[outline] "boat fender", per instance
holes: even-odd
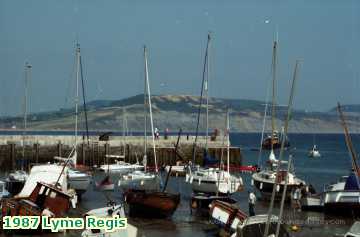
[[[201,185],[201,178],[198,179],[198,184]]]
[[[277,185],[276,188],[276,192],[279,192],[280,190],[280,185]]]
[[[141,180],[140,185],[143,186],[144,184],[144,180]]]
[[[254,180],[252,178],[251,182],[251,186],[254,186]]]
[[[189,182],[190,177],[189,176],[187,173],[185,177],[185,182]]]
[[[260,190],[264,189],[263,188],[263,183],[260,183]]]

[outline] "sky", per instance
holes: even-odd
[[[142,46],[146,45],[149,52],[149,76],[152,94],[200,94],[202,66],[208,31],[212,34],[210,53],[210,79],[209,86],[210,96],[228,98],[265,100],[269,89],[272,43],[275,38],[279,40],[277,98],[279,104],[287,104],[290,83],[296,59],[302,60],[295,96],[294,107],[314,111],[327,111],[339,101],[344,104],[360,103],[360,45],[360,2],[356,0],[339,1],[335,0],[195,0],[0,0],[0,115],[12,115],[21,113],[24,93],[24,63],[29,62],[32,66],[29,93],[30,112],[54,110],[71,105],[74,99],[74,83],[75,43],[80,42],[83,62],[87,99],[119,99],[143,93],[144,78]]]

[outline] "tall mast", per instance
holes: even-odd
[[[196,151],[196,147],[198,138],[199,130],[200,118],[203,102],[203,97],[205,84],[206,78],[207,61],[208,57],[208,52],[210,41],[210,32],[208,35],[206,50],[205,52],[204,61],[202,75],[201,89],[199,101],[198,111],[196,128],[195,137],[193,145],[192,154],[192,163],[195,164]],[[207,144],[207,140],[209,139],[206,139],[206,146]]]
[[[150,117],[150,122],[151,126],[152,138],[153,148],[155,167],[155,172],[158,172],[157,159],[156,155],[155,140],[154,127],[152,113],[151,95],[149,82],[148,73],[148,68],[147,51],[146,46],[144,46],[144,50],[145,66],[145,72],[147,89],[148,101]]]
[[[226,125],[227,141],[227,172],[230,173],[230,132],[229,115],[229,109],[227,109],[226,118]]]
[[[276,69],[277,65],[277,41],[275,40],[273,44],[273,49],[272,68],[272,124],[271,143],[271,150],[273,150],[274,131],[275,131],[276,127],[275,120],[275,113],[276,99],[275,101],[276,93],[276,79],[277,73]]]
[[[209,32],[208,34],[208,39],[206,57],[206,79],[204,85],[205,94],[206,98],[206,140],[205,147],[206,151],[208,149],[209,129],[209,90],[209,71],[210,67],[209,62],[209,53],[210,43],[211,37]]]
[[[27,62],[25,64],[25,71],[24,90],[24,114],[23,129],[22,154],[23,161],[24,163],[25,155],[25,139],[27,132],[27,122],[28,104],[28,85],[30,78],[31,74],[31,70],[32,66]],[[24,168],[22,163],[22,169]]]
[[[146,172],[147,169],[147,78],[146,80],[147,74],[147,64],[145,61],[144,74],[145,75],[144,82],[144,119],[144,158],[145,162],[144,167]],[[146,46],[144,46],[144,57],[146,61],[145,55],[146,53]]]
[[[290,120],[292,108],[295,89],[296,81],[298,76],[298,72],[299,62],[297,59],[294,71],[292,80],[292,84],[287,109],[287,116],[285,122],[284,131],[284,135],[286,138],[288,130],[288,125]],[[273,189],[272,191],[270,204],[268,212],[267,221],[263,237],[268,237],[271,218],[273,212],[274,200],[275,200],[276,186],[279,184],[275,181],[273,185]],[[278,177],[279,176],[280,168],[284,152],[285,144],[285,139],[281,139],[281,146],[280,151],[277,168],[276,169],[276,177]],[[280,215],[282,215],[282,210],[280,210]],[[279,219],[279,222],[281,222],[281,219]]]
[[[75,102],[75,137],[74,141],[75,151],[75,157],[77,154],[76,150],[77,146],[78,126],[78,111],[79,93],[79,87],[80,61],[80,45],[78,42],[76,45],[76,83]],[[76,166],[76,161],[75,164]]]

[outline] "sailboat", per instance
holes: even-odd
[[[291,196],[291,192],[298,187],[305,186],[305,181],[297,177],[293,170],[288,170],[283,166],[289,163],[287,161],[283,161],[277,160],[274,154],[274,149],[272,149],[270,154],[269,161],[269,165],[268,169],[265,169],[252,175],[252,185],[260,192],[263,199],[269,199],[272,194],[273,187],[276,183],[276,194],[275,199],[279,199],[281,196],[281,192],[284,188],[285,184],[285,178],[288,177],[287,187],[289,186],[286,197],[289,199]],[[298,70],[298,61],[295,66],[294,74],[294,78],[298,77],[297,76]],[[286,141],[282,140],[283,145],[282,146],[286,147]],[[274,43],[274,48],[276,48],[276,40]],[[294,94],[290,94],[290,98],[292,98]]]
[[[81,60],[80,46],[78,43],[76,46],[76,80],[75,103],[75,117],[74,140],[74,151],[71,157],[67,158],[55,156],[54,159],[62,163],[67,163],[69,167],[68,174],[68,178],[69,186],[75,190],[79,198],[81,199],[82,194],[86,192],[92,180],[92,176],[89,174],[81,171],[77,169],[77,148],[78,126],[78,112],[79,90],[79,76],[83,77],[82,73]],[[68,162],[68,158],[69,160],[71,162]]]
[[[198,166],[195,168],[189,166],[188,173],[186,176],[186,181],[190,183],[192,187],[193,193],[204,193],[220,195],[223,194],[229,194],[237,192],[243,185],[241,177],[236,177],[230,174],[230,168],[229,170],[230,163],[229,159],[230,153],[229,125],[229,114],[227,113],[226,125],[227,143],[227,171],[219,168],[201,168]],[[202,104],[203,91],[205,92],[206,102],[206,130],[205,153],[205,159],[207,158],[208,150],[208,141],[209,136],[208,131],[209,97],[208,93],[209,71],[209,50],[210,48],[211,36],[209,32],[207,39],[207,43],[205,55],[202,85],[198,115],[196,133],[193,150],[193,163],[194,161],[196,144],[198,135],[199,121]]]
[[[118,186],[125,190],[132,188],[134,189],[149,190],[155,190],[159,187],[160,183],[160,179],[158,175],[157,176],[158,171],[156,154],[154,133],[154,129],[152,117],[152,109],[150,89],[148,75],[147,51],[145,46],[144,48],[145,72],[144,97],[144,152],[143,161],[144,171],[140,170],[136,170],[127,174],[121,175],[118,182]],[[151,172],[150,171],[147,165],[147,120],[148,112],[150,115],[150,121],[152,133],[153,152],[155,165],[155,173]]]
[[[26,139],[27,129],[27,113],[28,107],[27,109],[28,101],[28,85],[31,75],[31,71],[32,67],[27,61],[25,64],[25,78],[24,109],[23,133],[22,140],[22,150],[21,169],[15,171],[10,173],[7,178],[6,181],[6,187],[9,192],[13,195],[15,195],[19,193],[22,189],[28,177],[28,173],[24,170],[24,166],[26,161],[25,154]]]
[[[104,172],[113,173],[122,173],[122,174],[137,170],[143,170],[145,166],[141,165],[140,165],[138,161],[134,164],[132,164],[125,162],[126,153],[126,149],[125,147],[126,143],[125,138],[126,140],[126,135],[125,131],[127,126],[127,122],[125,108],[123,108],[123,134],[122,136],[124,141],[123,142],[123,154],[119,155],[106,155],[107,160],[111,159],[115,159],[115,163],[111,163],[107,162],[109,164],[104,164],[100,166],[99,170]]]
[[[159,188],[160,188],[159,184],[155,189],[153,187],[145,186],[138,188],[131,188],[124,192],[124,198],[126,202],[129,207],[129,212],[130,216],[137,216],[155,218],[166,218],[171,216],[176,210],[180,202],[180,193],[173,194],[173,193],[166,192],[166,186],[169,176],[168,177],[164,189],[160,191]],[[154,157],[155,169],[155,174],[144,173],[144,178],[148,175],[155,175],[155,178],[145,179],[140,179],[143,181],[158,180],[160,174],[158,170],[156,152],[153,121],[151,99],[150,88],[148,76],[148,71],[147,50],[145,45],[144,48],[145,74],[145,86],[147,90],[147,97],[149,108],[150,120],[152,136],[153,153]],[[146,137],[146,131],[145,134]]]
[[[277,64],[277,41],[274,41],[273,47],[272,68],[272,115],[271,113],[272,119],[271,127],[272,129],[271,134],[266,137],[262,142],[262,149],[267,150],[271,150],[272,152],[277,149],[281,148],[281,143],[283,136],[283,131],[280,135],[276,128],[275,114],[276,108],[276,103],[275,99],[276,93],[276,80],[277,72],[276,68]],[[285,147],[291,146],[286,136],[285,137]]]

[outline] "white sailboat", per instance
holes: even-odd
[[[147,50],[145,45],[144,47],[144,52],[145,74],[144,102],[144,152],[143,163],[145,170],[143,171],[137,170],[133,172],[121,176],[119,180],[118,185],[120,187],[124,190],[131,188],[151,190],[155,190],[159,188],[160,183],[160,179],[157,173],[158,173],[157,161],[156,152],[153,121],[152,112],[151,95],[148,74],[148,69]],[[151,131],[152,137],[153,151],[155,167],[155,173],[149,172],[147,165],[147,113],[149,113],[150,117]],[[149,111],[146,110],[149,109]]]
[[[279,161],[275,155],[274,150],[281,147],[282,143],[284,143],[284,147],[287,147],[287,136],[285,135],[283,139],[279,139],[272,143],[270,138],[270,145],[269,143],[270,154],[268,159],[269,163],[269,167],[253,174],[251,184],[258,190],[261,195],[262,199],[269,199],[272,194],[273,187],[277,182],[277,190],[275,199],[281,199],[281,191],[284,187],[285,183],[285,176],[288,175],[288,184],[289,188],[286,197],[289,198],[291,197],[291,192],[298,187],[305,185],[305,181],[297,177],[293,170],[289,170],[289,173],[287,172],[286,167],[283,166],[287,164],[287,161]],[[273,86],[272,105],[272,131],[274,137],[275,125],[275,94],[274,90],[276,78],[276,74],[274,73],[276,70],[276,61],[277,41],[274,41],[273,50],[272,69],[273,75],[272,82]],[[294,73],[294,77],[297,77],[298,63],[296,65]],[[261,152],[264,147],[262,142],[262,146],[260,149],[259,158],[259,162],[261,157]],[[277,169],[280,169],[281,176],[277,177]]]
[[[229,127],[229,115],[227,112],[226,125],[227,149],[227,170],[216,168],[201,168],[198,166],[195,170],[191,169],[194,167],[189,167],[189,172],[186,176],[186,181],[192,185],[192,190],[196,193],[230,194],[238,191],[243,185],[241,177],[236,177],[230,174],[230,150]],[[209,82],[209,52],[211,37],[209,32],[207,43],[204,66],[203,82],[203,86],[202,91],[205,91],[206,103],[206,133],[205,150],[208,151],[208,127],[209,121],[208,116],[209,112],[208,108],[209,100],[208,90]]]
[[[240,190],[243,186],[243,182],[241,177],[234,176],[230,172],[230,150],[229,127],[229,112],[227,112],[226,121],[227,155],[227,168],[226,170],[218,168],[199,169],[194,172],[190,170],[190,174],[187,178],[192,185],[192,190],[197,193],[202,193],[225,194],[231,194],[236,192]]]

